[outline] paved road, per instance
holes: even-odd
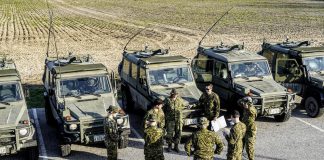
[[[258,131],[257,135],[256,152],[256,159],[272,160],[276,159],[280,160],[283,159],[310,159],[314,160],[321,159],[324,157],[323,147],[324,149],[324,116],[315,119],[307,117],[306,113],[298,108],[293,111],[293,117],[288,122],[282,123],[275,122],[272,118],[268,117],[259,118],[257,122]],[[69,157],[63,158],[59,157],[59,153],[55,128],[49,127],[46,123],[44,109],[33,109],[29,111],[32,118],[38,117],[35,121],[40,130],[38,130],[40,146],[41,159],[70,159],[74,160],[91,159],[106,159],[106,151],[103,144],[86,146],[80,145],[72,145],[72,153]],[[144,159],[143,148],[144,142],[142,138],[142,132],[140,128],[141,119],[142,115],[138,114],[130,114],[132,130],[130,137],[129,147],[118,151],[119,157],[121,159]],[[180,147],[181,151],[179,155],[174,152],[165,154],[166,159],[188,159],[184,151],[183,146]],[[226,159],[226,152],[227,148],[226,147],[221,155],[216,155],[215,158],[220,159]],[[23,155],[6,156],[4,159],[23,159]],[[224,142],[227,146],[225,139]]]

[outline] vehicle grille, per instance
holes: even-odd
[[[15,143],[16,139],[15,130],[6,130],[4,131],[0,131],[0,146],[11,144]]]
[[[278,96],[269,96],[264,98],[263,100],[264,108],[268,109],[273,108],[284,107],[287,102],[287,96],[285,95],[280,95]]]
[[[93,121],[89,122],[85,122],[81,123],[83,124],[83,129],[85,134],[88,135],[99,134],[103,134],[104,132],[103,125],[103,121]]]

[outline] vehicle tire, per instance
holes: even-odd
[[[121,136],[123,137],[119,140],[118,144],[118,148],[121,149],[129,147],[128,146],[128,136]]]
[[[66,156],[70,155],[71,151],[71,144],[62,144],[60,145],[61,155],[62,157],[66,157]]]
[[[282,115],[275,115],[274,118],[277,122],[285,122],[289,120],[291,116],[292,111],[290,108],[289,111],[286,113],[280,114]]]
[[[307,97],[305,101],[305,109],[306,111],[308,116],[313,118],[320,117],[324,112],[324,108],[320,108],[318,101],[313,97],[309,96],[311,97]]]
[[[126,112],[130,112],[134,110],[134,102],[132,100],[131,96],[129,92],[129,88],[128,90],[127,88],[123,86],[121,87],[122,93],[122,102],[123,108]]]
[[[26,150],[26,156],[28,160],[38,160],[39,158],[39,154],[38,147],[36,146],[34,147],[32,147]]]
[[[45,107],[45,115],[47,124],[51,126],[54,126],[55,122],[52,111],[50,107],[50,103],[48,97],[44,97]]]

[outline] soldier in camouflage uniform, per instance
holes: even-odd
[[[152,109],[149,110],[144,117],[144,129],[147,128],[147,124],[145,123],[148,119],[150,115],[156,115],[157,119],[157,127],[160,128],[164,128],[165,126],[165,117],[164,113],[162,109],[163,105],[163,100],[159,99],[157,99],[153,102],[153,106]]]
[[[201,117],[199,123],[200,130],[192,134],[192,135],[185,145],[185,150],[188,156],[190,156],[192,152],[191,150],[191,146],[193,146],[194,150],[193,152],[195,160],[203,159],[206,160],[212,160],[214,156],[214,154],[219,154],[222,152],[224,145],[219,135],[216,133],[212,131],[207,130],[208,124],[209,126],[209,122],[206,117]],[[215,144],[216,145],[216,149],[214,149]]]
[[[246,125],[239,120],[240,114],[239,112],[235,110],[232,114],[231,116],[232,120],[235,124],[234,125],[231,129],[229,134],[226,134],[224,135],[227,141],[228,141],[228,145],[227,160],[240,160],[242,159],[243,143],[243,139],[245,135],[246,131]]]
[[[255,122],[255,120],[257,116],[257,111],[255,107],[253,106],[252,99],[252,98],[248,96],[243,98],[238,101],[238,104],[244,108],[243,114],[243,118],[242,120],[246,127],[247,128],[246,133],[244,140],[244,147],[246,147],[246,151],[248,155],[249,160],[254,160],[254,148],[256,137],[257,128]]]
[[[179,152],[178,144],[180,143],[182,131],[182,111],[185,107],[183,101],[178,95],[177,91],[175,89],[171,89],[170,97],[165,99],[164,105],[163,109],[164,109],[166,124],[166,130],[167,134],[165,138],[166,138],[166,142],[168,143],[168,147],[167,151],[170,152],[172,147],[172,141],[174,144],[174,151]]]
[[[145,142],[144,149],[145,160],[164,160],[163,149],[163,141],[164,131],[162,128],[158,128],[157,126],[157,122],[158,120],[156,115],[152,114],[147,118],[147,120],[145,123],[147,124],[147,128],[144,131],[144,138]]]
[[[117,152],[119,136],[118,133],[117,123],[115,119],[119,110],[119,108],[115,106],[109,106],[108,110],[107,108],[108,115],[104,120],[104,126],[105,140],[105,144],[107,148],[107,160],[117,160]]]
[[[205,118],[206,116],[209,121],[216,120],[220,113],[220,103],[219,96],[211,90],[214,88],[212,84],[208,84],[205,89],[207,91],[203,93],[199,99],[198,107],[202,108],[204,112]]]

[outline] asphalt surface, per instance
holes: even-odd
[[[301,159],[318,160],[323,159],[324,155],[323,149],[324,147],[324,116],[317,118],[308,118],[304,110],[298,108],[293,111],[293,117],[290,118],[288,122],[281,123],[275,122],[273,118],[269,117],[262,117],[257,119],[257,135],[255,159],[274,160],[288,160],[292,159],[297,160]],[[32,109],[30,112],[31,117],[35,120],[38,130],[40,157],[42,159],[69,159],[73,160],[102,159],[106,159],[106,151],[104,144],[88,145],[87,146],[75,144],[72,145],[72,151],[70,156],[64,158],[60,157],[60,152],[58,148],[58,139],[56,135],[56,129],[51,127],[46,124],[44,109]],[[128,148],[124,149],[118,150],[118,158],[127,160],[130,159],[135,159],[139,160],[144,159],[144,155],[143,150],[144,142],[142,138],[141,124],[142,114],[136,113],[138,114],[130,114],[131,128],[132,126],[129,144]],[[173,152],[169,153],[165,152],[164,153],[166,159],[193,159],[187,157],[184,151],[183,144],[180,148],[180,153]],[[24,159],[23,153],[11,156],[1,157],[1,159]],[[215,159],[226,159],[227,148],[226,146],[221,155],[215,155]],[[223,141],[227,147],[227,142],[224,138]],[[243,160],[247,157],[245,152]],[[223,137],[222,133],[218,133]]]

